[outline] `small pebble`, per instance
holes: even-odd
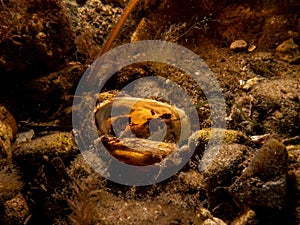
[[[261,78],[254,77],[254,78],[247,80],[243,87],[243,88],[245,91],[249,91],[252,87],[259,83],[259,81],[264,80]]]
[[[252,52],[258,47],[255,45],[250,45],[248,48],[248,52]]]
[[[34,130],[31,129],[31,130],[25,132],[21,132],[16,135],[16,139],[15,143],[19,143],[28,141],[32,139],[34,135]]]
[[[233,42],[232,42],[230,46],[230,49],[236,52],[240,52],[246,50],[248,45],[246,41],[242,40],[237,40]]]

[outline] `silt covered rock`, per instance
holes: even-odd
[[[10,157],[10,149],[11,143],[15,136],[17,132],[17,124],[14,118],[11,114],[4,106],[0,105],[0,155],[5,155]]]
[[[287,184],[287,175],[288,155],[285,146],[276,140],[274,139],[269,139],[262,147],[254,157],[249,166],[237,180],[230,186],[229,191],[237,200],[246,205],[257,209],[270,210],[281,210],[286,206]]]
[[[45,136],[23,143],[15,144],[12,150],[13,158],[20,167],[30,171],[34,168],[36,169],[49,162],[55,158],[59,157],[64,160],[70,160],[75,157],[78,152],[78,148],[75,143],[73,137],[71,133],[63,132],[56,133]]]

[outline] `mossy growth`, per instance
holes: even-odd
[[[9,0],[7,1],[1,1],[0,8],[0,71],[8,72],[12,71],[16,72],[29,70],[30,71],[38,71],[53,68],[64,63],[68,55],[73,39],[73,34],[69,17],[61,0]]]
[[[193,149],[193,146],[197,146],[195,150],[197,154],[202,154],[205,148],[205,147],[210,140],[215,141],[217,140],[227,144],[237,143],[238,144],[250,145],[251,146],[253,144],[250,139],[241,132],[239,131],[231,130],[227,130],[218,128],[214,128],[210,129],[211,128],[207,128],[200,130],[191,135],[190,139],[189,140],[189,144]]]
[[[26,143],[22,143],[14,145],[12,152],[13,152],[13,158],[21,168],[38,168],[44,164],[46,164],[56,157],[61,157],[64,161],[64,162],[72,160],[78,152],[78,148],[75,143],[71,133],[61,132],[60,133],[56,133],[38,138]]]

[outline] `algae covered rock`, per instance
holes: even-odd
[[[14,118],[11,114],[4,106],[0,105],[0,155],[5,155],[10,157],[10,149],[11,143],[15,136],[17,132],[17,124]]]
[[[0,69],[7,72],[12,71],[20,71],[37,69],[45,70],[45,68],[52,68],[64,63],[74,38],[69,17],[62,1],[52,0],[43,1],[39,0],[35,1],[23,0],[12,0],[1,3],[0,22],[0,30],[1,34],[0,49]]]
[[[226,223],[220,219],[215,217],[214,218],[212,214],[211,213],[211,212],[204,208],[200,208],[199,213],[198,212],[197,217],[199,217],[199,220],[204,223],[201,225],[225,225]]]
[[[30,215],[30,210],[28,205],[23,195],[22,194],[18,194],[13,198],[12,199],[5,202],[4,204],[5,218],[4,220],[7,225],[21,224],[25,224],[27,218],[28,219]]]
[[[28,169],[33,168],[38,168],[44,164],[50,161],[56,157],[60,157],[64,160],[70,160],[75,157],[78,152],[78,148],[75,143],[73,137],[71,133],[63,132],[60,132],[52,134],[46,136],[40,137],[25,143],[20,143],[14,145],[12,150],[13,158],[17,163],[20,167]]]
[[[0,159],[0,206],[6,201],[10,199],[16,195],[21,189],[23,187],[23,183],[20,178],[18,170],[10,165],[9,166],[7,160]]]
[[[284,61],[294,64],[299,64],[300,62],[300,46],[294,42],[294,41],[292,38],[286,41],[285,41],[278,46],[277,45],[276,52],[278,56],[278,57]]]
[[[299,83],[298,79],[288,78],[283,78],[281,79],[263,80],[253,87],[250,92],[236,97],[234,101],[235,103],[232,108],[230,118],[234,126],[239,128],[250,134],[263,134],[271,132],[286,134],[292,136],[298,135],[300,131],[300,114],[299,91]]]
[[[254,157],[249,166],[237,180],[230,186],[229,191],[237,200],[245,204],[245,205],[259,209],[268,210],[272,209],[275,210],[282,210],[286,205],[287,201],[286,197],[287,193],[287,177],[288,155],[285,146],[276,140],[274,139],[269,139],[261,148]]]
[[[219,186],[228,186],[231,184],[233,177],[234,177],[241,173],[244,167],[243,163],[249,156],[249,150],[245,145],[235,144],[225,144],[221,145],[219,152],[215,158],[212,162],[203,173],[208,190],[212,190]]]
[[[24,110],[30,111],[31,115],[35,115],[40,118],[46,117],[48,118],[55,117],[57,120],[60,116],[64,116],[63,109],[67,106],[69,106],[71,101],[69,96],[70,92],[72,92],[75,85],[79,80],[82,73],[85,67],[79,63],[75,62],[70,62],[59,70],[49,73],[37,78],[30,81],[24,85],[24,94],[20,97],[20,101],[23,101],[27,103],[24,107]],[[70,120],[61,119],[61,124],[64,124],[70,122]]]
[[[190,136],[189,141],[189,145],[191,149],[195,148],[195,152],[200,155],[202,155],[205,148],[208,143],[211,139],[214,140],[219,140],[223,142],[223,143],[230,144],[236,143],[237,144],[251,145],[253,144],[251,140],[246,135],[239,131],[232,130],[228,130],[215,128],[211,129],[210,128],[207,128],[197,131]]]
[[[296,223],[299,224],[300,222],[300,170],[298,167],[298,169],[295,173],[295,188],[296,192],[295,196],[297,200],[296,199],[295,209],[294,213],[296,218]]]
[[[22,196],[21,191],[24,187],[24,183],[21,179],[19,170],[10,162],[10,160],[4,157],[0,156],[0,224],[20,224],[22,223],[18,223],[14,220],[12,223],[10,223],[11,219],[7,217],[15,215],[13,211],[17,206],[15,203],[14,199],[18,199],[17,195],[18,196]]]
[[[203,178],[201,181],[205,187],[206,192],[208,199],[209,208],[215,216],[220,217],[227,221],[231,221],[238,210],[235,203],[230,196],[227,191],[227,187],[231,185],[235,177],[240,175],[245,166],[245,163],[249,157],[250,153],[250,149],[243,145],[234,143],[228,144],[225,143],[221,145],[218,153],[208,166],[202,171]]]

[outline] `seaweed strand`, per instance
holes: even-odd
[[[121,16],[121,17],[112,31],[103,48],[100,54],[101,55],[102,55],[108,51],[109,51],[112,45],[112,44],[118,35],[122,27],[129,15],[135,7],[139,0],[131,0],[128,4]]]

